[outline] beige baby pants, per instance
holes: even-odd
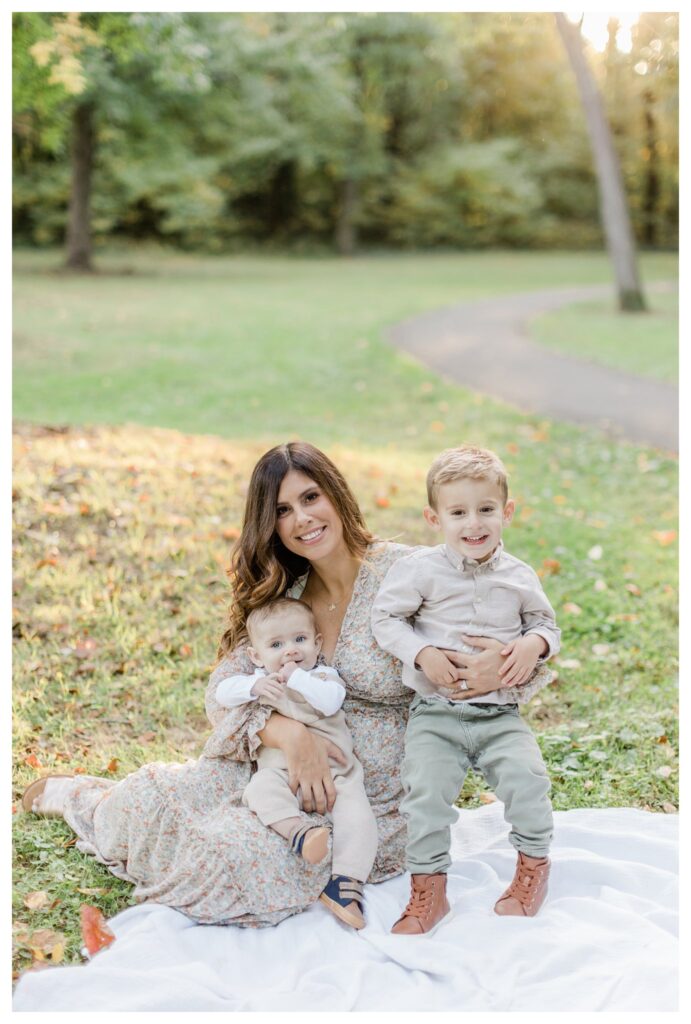
[[[342,710],[325,718],[295,691],[290,691],[292,699],[284,697],[277,701],[261,700],[288,717],[296,718],[319,735],[331,741],[342,750],[347,759],[346,767],[331,759],[330,765],[336,791],[336,798],[332,811],[327,814],[333,825],[332,873],[366,882],[376,855],[378,839],[376,820],[365,792],[362,767],[353,754],[352,741]],[[267,827],[284,819],[303,815],[300,795],[294,795],[289,786],[285,757],[279,749],[261,746],[257,758],[258,769],[244,791],[243,801]]]

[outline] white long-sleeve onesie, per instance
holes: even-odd
[[[346,693],[345,687],[337,671],[329,665],[318,665],[308,670],[296,668],[291,675],[286,686],[286,690],[293,690],[302,696],[315,710],[328,717],[336,713],[341,707],[345,699]],[[257,667],[252,675],[235,675],[223,680],[218,686],[216,693],[216,700],[222,707],[233,708],[260,698],[252,694],[252,688],[257,681],[268,674],[265,669]]]

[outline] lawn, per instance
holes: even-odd
[[[651,449],[613,443],[596,431],[550,423],[446,383],[389,349],[382,339],[383,326],[420,309],[500,291],[603,280],[608,269],[603,258],[569,254],[408,257],[359,260],[212,259],[146,254],[126,257],[139,273],[78,279],[48,273],[48,258],[19,254],[16,282],[14,537],[14,801],[28,781],[48,771],[86,772],[118,779],[147,761],[197,757],[206,736],[202,697],[229,599],[223,571],[239,527],[250,468],[268,444],[301,435],[325,447],[349,478],[372,529],[407,542],[433,542],[420,515],[425,471],[432,453],[464,439],[495,447],[506,459],[518,508],[506,546],[539,569],[563,630],[563,652],[554,667],[559,678],[526,709],[551,770],[555,808],[626,805],[673,813],[677,805],[676,460]],[[14,970],[43,957],[49,962],[80,960],[79,905],[89,902],[110,915],[130,902],[130,888],[74,848],[66,825],[15,813]],[[458,801],[468,807],[488,798],[482,780],[470,776]],[[650,256],[644,267],[649,278],[674,276],[675,260]]]
[[[534,340],[560,352],[572,355],[630,373],[674,382],[678,379],[679,336],[678,297],[676,290],[664,291],[649,290],[647,313],[622,315],[616,309],[613,302],[591,302],[575,305],[535,318],[531,324],[531,333]]]
[[[49,272],[58,263],[58,255],[19,253],[15,263],[15,417],[41,423],[136,423],[232,437],[282,437],[296,431],[322,441],[401,443],[402,437],[424,437],[438,416],[439,388],[420,398],[416,391],[422,381],[435,381],[407,359],[394,356],[381,341],[386,325],[426,309],[491,295],[561,285],[607,282],[611,274],[605,255],[521,253],[370,257],[356,260],[240,257],[202,258],[166,253],[104,254],[99,263],[106,270],[132,269],[133,274],[107,273],[86,280]],[[677,258],[663,254],[646,256],[642,266],[648,279],[675,279]],[[410,395],[415,395],[415,417],[410,416]]]

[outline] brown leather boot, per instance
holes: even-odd
[[[547,896],[550,862],[548,858],[533,858],[519,852],[513,881],[494,906],[494,911],[501,916],[535,916]]]
[[[434,931],[451,910],[446,895],[447,876],[444,872],[436,874],[412,874],[411,879],[411,894],[410,899],[403,913],[392,929],[392,934],[405,935],[416,935],[429,934]]]

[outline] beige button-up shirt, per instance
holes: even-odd
[[[505,643],[525,634],[534,633],[544,638],[549,648],[542,662],[559,651],[560,631],[556,624],[554,611],[543,590],[538,576],[530,566],[508,553],[501,542],[489,560],[482,563],[458,555],[446,545],[419,549],[395,562],[389,570],[374,601],[372,612],[372,631],[380,646],[403,662],[403,683],[425,696],[445,697],[416,666],[416,657],[425,646],[468,652],[476,650],[462,642],[463,635],[491,637]],[[474,703],[508,703],[516,699],[501,688],[472,699]]]

